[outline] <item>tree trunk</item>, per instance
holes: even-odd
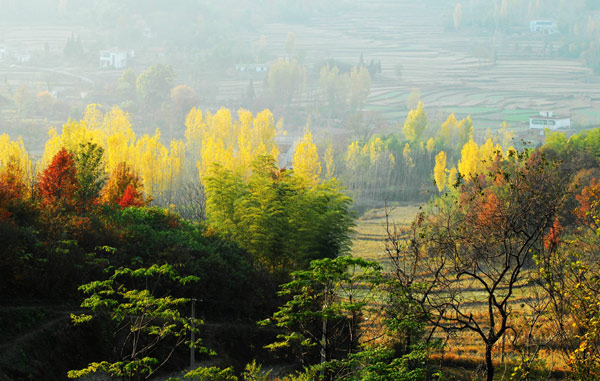
[[[492,360],[492,352],[493,344],[486,344],[486,353],[485,351],[486,365],[487,381],[493,381],[494,375],[494,366]]]

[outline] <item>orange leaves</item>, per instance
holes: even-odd
[[[143,187],[137,175],[131,170],[127,164],[122,162],[118,164],[101,193],[101,201],[106,204],[117,204],[124,208],[130,206],[142,206],[147,205],[148,201],[143,199]]]
[[[575,209],[574,213],[579,219],[582,222],[589,226],[598,227],[600,226],[600,182],[595,178],[593,178],[589,185],[583,188],[581,194],[576,196],[577,201],[581,204],[579,207]]]
[[[545,249],[551,251],[557,248],[560,241],[560,237],[564,229],[561,225],[557,217],[553,224],[548,233],[544,238],[544,245]]]
[[[63,211],[75,208],[77,203],[76,194],[79,189],[79,185],[77,180],[75,163],[73,159],[73,155],[67,152],[63,147],[53,158],[49,166],[42,173],[39,180],[38,188],[41,199],[41,204],[43,208],[51,209],[57,211]]]
[[[477,217],[479,224],[485,227],[492,228],[496,226],[501,222],[502,217],[502,204],[501,200],[497,197],[495,193],[491,192],[486,192],[487,194],[480,200],[478,208],[475,208],[478,210]]]

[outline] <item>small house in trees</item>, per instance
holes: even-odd
[[[530,31],[535,33],[554,34],[558,32],[557,25],[556,21],[552,20],[530,20]]]
[[[566,116],[562,116],[556,115],[551,111],[541,111],[539,115],[531,116],[529,119],[529,123],[530,129],[536,129],[540,130],[540,135],[543,135],[545,129],[551,130],[568,129],[571,127],[571,118]]]
[[[267,73],[269,69],[268,65],[264,64],[238,64],[234,67],[238,73]]]
[[[248,79],[259,79],[264,78],[267,74],[269,70],[269,65],[265,64],[235,64],[235,73],[237,73],[238,77]]]
[[[116,48],[113,48],[108,50],[104,50],[100,52],[100,65],[102,68],[106,68],[121,69],[127,67],[127,61],[130,55],[131,54],[127,51]]]

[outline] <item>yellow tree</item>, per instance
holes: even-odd
[[[34,177],[33,165],[26,150],[23,142],[20,137],[15,141],[11,141],[9,136],[3,133],[0,137],[0,170],[4,170],[10,165],[21,178],[19,180],[26,184],[32,184]]]
[[[403,150],[403,158],[404,156],[405,165],[409,168],[413,168],[415,165],[412,156],[412,151],[409,143],[406,143]]]
[[[350,144],[347,148],[345,159],[345,163],[347,168],[349,168],[353,172],[357,171],[361,163],[361,149],[359,141],[355,141]]]
[[[311,186],[316,186],[319,181],[319,176],[322,170],[321,163],[319,159],[316,145],[313,142],[312,135],[308,127],[303,138],[296,146],[292,162],[293,168],[295,175],[299,177],[307,184]]]
[[[435,147],[435,142],[433,138],[431,138],[427,141],[426,145],[426,149],[429,154],[432,154]]]
[[[441,126],[440,133],[440,138],[444,146],[448,147],[452,144],[455,131],[457,131],[459,123],[453,112]]]
[[[236,121],[229,110],[225,108],[218,110],[214,115],[209,112],[204,113],[194,108],[189,113],[186,120],[185,147],[188,156],[196,164],[201,180],[206,175],[213,164],[218,164],[225,169],[234,171],[240,175],[249,176],[251,164],[258,156],[271,155],[276,161],[279,154],[275,140],[277,130],[272,113],[268,110],[264,110],[255,116],[247,110],[241,109],[237,112],[238,117]]]
[[[305,82],[306,70],[296,60],[288,61],[281,59],[274,64],[270,68],[267,78],[267,84],[273,98],[282,103],[288,105],[298,93],[302,91]]]
[[[362,109],[370,93],[371,85],[371,79],[369,71],[363,66],[359,67],[361,68],[354,67],[350,74],[350,110],[355,111]]]
[[[458,123],[457,127],[458,137],[458,142],[457,147],[459,148],[464,146],[468,141],[473,139],[473,123],[471,119],[470,115],[469,115]]]
[[[443,191],[446,185],[446,163],[447,159],[445,151],[441,151],[435,158],[436,163],[434,170],[434,178],[439,192]]]
[[[453,187],[456,185],[458,178],[458,170],[455,168],[457,167],[452,167],[449,172],[448,177],[448,183],[447,181],[448,187]]]
[[[472,179],[477,174],[481,173],[482,165],[481,159],[480,150],[478,146],[473,140],[469,140],[464,146],[461,152],[461,158],[458,163],[458,170],[463,177],[468,181]]]
[[[424,106],[422,102],[419,102],[417,109],[410,111],[408,115],[404,125],[402,131],[406,139],[412,142],[419,141],[422,137],[428,125],[428,119],[426,114],[424,110]]]
[[[503,154],[502,147],[498,144],[494,146],[492,139],[489,137],[485,144],[480,147],[480,155],[481,159],[487,163],[493,162],[497,160],[502,158]]]
[[[130,160],[134,153],[132,149],[136,140],[136,136],[132,129],[132,126],[129,114],[121,110],[118,106],[114,106],[110,111],[106,112],[103,118],[101,128],[105,135],[106,148],[109,149],[115,144],[114,149],[110,149],[107,155],[111,158],[106,165],[111,172],[121,161]],[[109,142],[110,138],[119,140],[117,145],[117,141]],[[119,161],[120,157],[124,160]]]

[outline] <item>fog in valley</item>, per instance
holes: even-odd
[[[244,108],[256,112],[268,107],[292,135],[300,134],[308,118],[319,143],[349,144],[352,140],[399,131],[409,110],[422,100],[428,113],[432,134],[452,111],[459,119],[470,114],[475,126],[475,134],[482,139],[488,129],[494,132],[506,121],[508,128],[527,139],[529,116],[543,110],[571,116],[573,129],[591,126],[600,121],[598,76],[594,72],[600,69],[600,14],[594,1],[443,1],[251,1],[67,1],[30,0],[26,1],[2,1],[0,20],[0,125],[13,139],[20,135],[31,153],[41,155],[49,126],[61,127],[68,119],[82,119],[87,104],[100,104],[106,111],[115,105],[130,113],[135,131],[151,133],[160,127],[164,139],[183,137],[185,115],[192,107],[207,110]],[[368,78],[346,79],[354,68],[367,68]],[[140,88],[137,79],[147,74],[155,80],[148,89]],[[535,20],[552,21],[550,28],[532,26]]]
[[[599,279],[600,209],[600,0],[0,0],[0,380],[87,378],[94,373],[125,380],[185,378],[207,380],[363,380],[512,379],[600,379]]]

